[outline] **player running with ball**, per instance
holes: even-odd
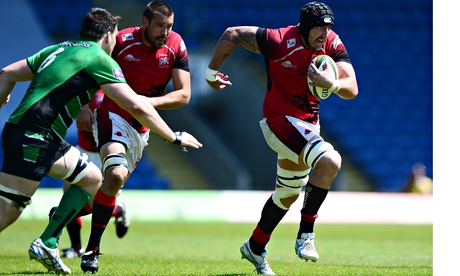
[[[316,262],[319,257],[314,245],[314,225],[320,207],[328,194],[328,190],[341,167],[341,157],[331,144],[320,136],[319,100],[309,92],[307,75],[311,85],[330,89],[342,99],[354,99],[358,93],[358,88],[354,70],[344,45],[337,34],[331,30],[334,23],[334,16],[329,6],[319,2],[311,2],[302,7],[300,14],[300,21],[298,25],[275,29],[244,26],[230,27],[225,30],[217,44],[205,75],[208,84],[216,91],[232,85],[227,76],[217,71],[238,44],[250,51],[264,55],[268,77],[268,83],[263,106],[263,118],[260,122],[260,127],[269,146],[278,154],[276,183],[274,192],[263,207],[260,219],[251,236],[240,248],[242,256],[253,264],[259,274],[275,275],[267,261],[265,248],[270,239],[272,233],[299,195],[305,185],[305,196],[300,214],[300,225],[294,245],[296,254],[302,259]],[[313,58],[321,54],[329,55],[337,63],[340,79],[336,81],[321,74],[315,66],[310,72],[309,67]]]

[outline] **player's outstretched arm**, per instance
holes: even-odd
[[[238,26],[227,28],[221,36],[215,48],[207,69],[205,73],[205,77],[208,84],[215,90],[220,90],[233,84],[228,80],[228,76],[218,71],[224,62],[231,54],[236,46],[239,45],[252,52],[260,54],[256,39],[256,34],[258,27],[252,26]]]
[[[21,60],[9,65],[2,69],[0,73],[0,107],[9,101],[10,94],[14,87],[17,82],[30,81],[34,75],[32,71],[28,65],[26,59]]]
[[[182,131],[182,136],[178,137],[179,133],[173,132],[160,116],[156,110],[144,96],[137,95],[126,83],[108,83],[106,84],[102,84],[101,87],[105,94],[117,103],[121,107],[127,111],[140,122],[140,123],[161,136],[170,142],[194,148],[201,148],[202,144],[192,135]]]

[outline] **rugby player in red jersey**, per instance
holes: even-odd
[[[185,106],[189,103],[191,95],[191,89],[187,50],[185,44],[180,35],[172,30],[174,19],[174,13],[170,6],[161,1],[153,1],[146,5],[142,19],[142,26],[127,28],[119,31],[112,56],[118,63],[122,69],[127,82],[137,94],[145,96],[156,109],[173,109]],[[116,196],[142,157],[143,148],[147,145],[149,136],[149,129],[144,126],[130,114],[109,98],[105,97],[100,106],[95,112],[95,122],[93,130],[103,165],[102,172],[104,176],[103,184],[94,197],[91,232],[85,252],[82,256],[81,269],[85,272],[90,271],[94,273],[98,271],[98,257],[100,253],[100,244],[102,236],[116,205]],[[166,93],[167,84],[172,79],[173,91]],[[174,143],[180,143],[181,133],[178,133],[178,140]]]
[[[249,51],[264,55],[268,77],[267,88],[263,105],[263,119],[259,122],[267,144],[278,154],[276,183],[274,192],[263,207],[260,219],[250,237],[240,248],[242,256],[253,264],[260,275],[275,275],[266,259],[266,247],[274,230],[305,187],[305,195],[300,213],[300,224],[295,243],[295,251],[299,258],[316,262],[319,257],[314,244],[315,234],[313,230],[318,211],[328,193],[329,188],[341,167],[341,156],[332,145],[320,136],[320,101],[309,90],[308,84],[329,89],[342,99],[353,99],[359,93],[354,69],[351,63],[346,49],[340,38],[332,29],[334,18],[331,8],[322,2],[309,2],[301,8],[299,24],[275,29],[262,28],[253,26],[242,26],[230,27],[225,30],[217,44],[205,75],[208,84],[216,91],[232,85],[227,76],[217,71],[236,46],[240,45]],[[336,80],[322,75],[314,65],[310,66],[313,59],[320,54],[327,54],[337,63],[340,79]]]
[[[103,90],[98,90],[88,104],[84,106],[76,118],[77,132],[77,144],[75,147],[88,156],[88,160],[92,162],[100,169],[102,169],[102,163],[97,149],[97,145],[94,139],[92,130],[90,126],[85,123],[89,122],[93,123],[93,111],[98,108],[104,96]],[[81,217],[92,213],[92,200],[91,203],[86,204],[82,210],[68,223],[66,227],[69,237],[71,243],[70,247],[62,249],[62,257],[71,258],[81,257],[84,252],[81,243],[81,230],[83,223]],[[124,203],[117,200],[117,202],[112,215],[115,219],[116,233],[119,238],[124,237],[127,232],[130,223],[126,213],[126,208]],[[70,186],[72,184],[64,179],[63,187],[64,193]],[[57,207],[53,207],[49,213],[49,217],[51,218]]]

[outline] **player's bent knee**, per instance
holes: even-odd
[[[30,196],[27,195],[18,191],[11,189],[0,184],[0,199],[13,206],[19,210],[21,212],[24,210],[26,206],[30,205],[32,201]]]
[[[113,169],[107,171],[104,178],[104,183],[105,183],[112,186],[113,187],[117,186],[120,188],[122,187],[128,176],[127,171],[123,170],[118,167],[119,168],[111,168]]]
[[[327,167],[328,170],[333,171],[339,171],[341,167],[342,160],[341,156],[337,151],[333,150],[332,151],[328,151],[321,160],[321,166],[323,167]]]
[[[90,161],[88,170],[83,180],[85,180],[85,182],[89,183],[92,185],[96,185],[102,182],[102,174],[98,166],[96,165],[92,162],[91,163]]]
[[[333,155],[331,163],[333,163],[337,169],[338,170],[340,170],[342,162],[342,158],[340,154],[336,151],[335,150],[331,152]]]
[[[87,154],[80,152],[80,154],[79,158],[75,159],[73,163],[71,164],[70,169],[66,175],[64,176],[64,180],[67,180],[69,183],[74,184],[78,182],[84,177],[85,177],[88,172],[90,168],[88,158]]]
[[[338,154],[339,153],[335,151],[333,146],[328,142],[325,141],[320,137],[317,138],[308,142],[304,149],[303,154],[304,155],[303,160],[304,160],[306,165],[307,165],[311,168],[315,168],[318,162],[326,153],[327,152],[333,151],[337,153]]]
[[[118,154],[109,154],[104,158],[103,167],[103,172],[105,176],[105,180],[111,185],[115,184],[122,187],[129,174],[128,167],[128,162],[125,156]]]

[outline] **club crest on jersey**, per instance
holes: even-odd
[[[133,34],[131,33],[127,33],[129,34],[122,34],[122,41],[133,40],[134,38]]]
[[[123,72],[119,69],[115,68],[111,71],[113,71],[113,75],[114,77],[119,79],[123,79],[125,78]]]
[[[291,47],[295,46],[296,42],[296,39],[294,38],[287,40],[287,48],[291,48]]]
[[[159,57],[158,62],[159,60],[159,67],[162,68],[162,67],[164,68],[169,66],[169,57],[165,54],[160,54]]]

